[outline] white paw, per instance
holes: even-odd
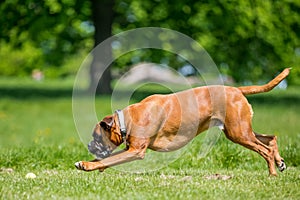
[[[77,169],[82,170],[83,168],[82,161],[78,161],[80,162],[77,162],[74,164]]]
[[[285,163],[284,160],[281,160],[281,162],[279,166],[278,167],[280,172],[282,172],[287,168]]]

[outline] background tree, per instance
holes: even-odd
[[[112,33],[112,26],[114,14],[113,8],[114,4],[114,0],[101,0],[103,1],[95,0],[91,0],[92,4],[91,6],[92,10],[93,20],[95,29],[94,38],[94,48],[106,39],[110,37]],[[112,92],[111,85],[112,76],[111,73],[111,67],[106,68],[101,61],[101,57],[95,55],[90,69],[90,86],[89,90],[92,91],[96,90],[97,93],[105,94],[109,94]],[[112,55],[111,49],[106,50],[107,55],[103,55],[101,56],[111,57]],[[98,84],[97,81],[99,78],[99,72],[103,73]],[[103,72],[101,72],[102,69],[107,69]]]
[[[7,68],[11,68],[16,73],[31,73],[32,69],[37,68],[52,68],[59,70],[60,66],[73,55],[79,52],[81,49],[90,48],[92,39],[90,39],[94,32],[90,20],[91,11],[89,1],[63,0],[64,1],[53,0],[47,0],[43,1],[33,0],[12,0],[10,1],[5,1],[0,4],[0,11],[2,15],[0,22],[1,26],[0,33],[1,43],[0,52],[5,47],[10,48],[11,51],[20,49],[24,52],[28,52],[28,55],[21,55],[17,58],[11,58],[18,61],[10,66],[3,65]],[[39,54],[36,56],[30,56],[31,53]],[[9,60],[3,54],[3,60]],[[9,59],[11,55],[6,55]],[[28,63],[28,59],[32,61]],[[28,46],[32,47],[28,49]]]
[[[111,35],[129,29],[148,26],[169,28],[183,33],[197,40],[210,54],[222,73],[230,75],[238,82],[250,80],[255,81],[261,81],[265,79],[270,79],[274,72],[288,66],[294,67],[293,73],[289,78],[291,82],[299,83],[300,69],[297,65],[300,60],[300,4],[296,1],[284,0],[280,1],[268,0],[264,1],[256,0],[235,1],[205,0],[199,1],[189,0],[185,1],[173,0],[157,1],[121,0],[111,1],[107,0],[99,1],[93,0],[89,1],[69,0],[47,0],[43,1],[31,0],[11,0],[0,3],[1,23],[0,36],[0,59],[6,61],[0,63],[0,74],[4,75],[29,74],[35,68],[41,68],[46,71],[58,72],[81,51],[86,52]],[[168,59],[170,67],[179,68],[178,63],[171,63],[175,56],[166,53],[144,50],[146,51],[134,52],[134,59],[131,53],[117,60],[112,67],[121,67],[145,60],[157,62]],[[102,79],[99,83],[103,89],[97,92],[110,93],[111,72],[107,70],[105,75],[106,79]],[[91,73],[91,85],[95,82],[96,69],[92,64]],[[70,73],[72,66],[56,75],[60,76]]]

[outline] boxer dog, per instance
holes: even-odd
[[[199,134],[212,126],[218,126],[225,134],[228,139],[260,154],[266,161],[268,166],[269,174],[276,176],[277,174],[275,167],[275,163],[280,171],[286,170],[286,166],[282,157],[280,156],[277,145],[276,136],[270,135],[259,134],[253,131],[252,126],[252,121],[253,111],[245,96],[270,91],[284,79],[288,76],[291,68],[287,68],[267,84],[260,86],[231,87],[227,86],[207,86],[195,88],[167,95],[153,95],[146,98],[138,103],[130,105],[122,110],[116,112],[112,115],[106,117],[95,126],[93,134],[94,139],[88,146],[89,151],[97,156],[96,160],[90,161],[80,161],[75,163],[76,168],[81,170],[88,171],[97,170],[102,171],[109,167],[144,158],[147,148],[156,151],[168,152],[176,150],[184,146]],[[125,149],[115,153],[111,153],[124,142],[125,144]]]

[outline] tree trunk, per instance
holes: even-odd
[[[114,0],[91,0],[92,12],[93,20],[95,29],[94,40],[95,41],[94,46],[95,47],[106,39],[111,36],[111,30],[113,18],[113,10]],[[111,66],[105,66],[101,60],[101,58],[107,58],[112,56],[111,46],[105,51],[105,55],[97,55],[97,51],[94,51],[93,60],[90,69],[90,82],[89,91],[94,92],[96,91],[97,94],[112,94],[111,82],[112,78],[111,73]]]

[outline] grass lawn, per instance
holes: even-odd
[[[300,87],[292,87],[285,91],[275,90],[267,94],[254,95],[248,98],[252,104],[254,111],[253,127],[257,132],[277,135],[280,152],[285,159],[288,169],[277,177],[269,177],[266,163],[259,155],[229,141],[222,135],[210,153],[203,159],[199,154],[199,150],[204,134],[189,144],[178,159],[161,169],[154,171],[142,173],[135,173],[125,172],[127,164],[116,168],[108,169],[102,173],[96,172],[83,172],[75,169],[74,162],[81,160],[89,160],[93,158],[88,152],[85,144],[81,142],[74,125],[72,113],[72,80],[59,80],[37,83],[30,80],[0,79],[0,199],[300,199]],[[99,118],[111,113],[109,97],[97,97],[96,101]],[[34,173],[37,177],[33,179],[24,178],[28,172]],[[139,95],[147,95],[151,92],[148,87],[146,92],[140,92]],[[141,165],[143,161],[136,161],[135,165]]]

